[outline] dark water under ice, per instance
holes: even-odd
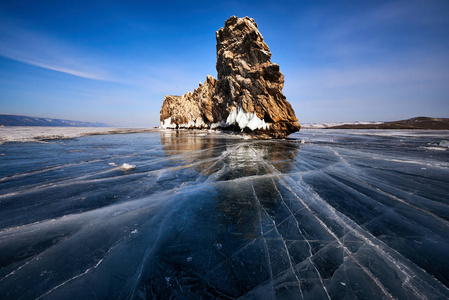
[[[0,146],[0,299],[214,299],[449,299],[449,149],[439,145],[442,140],[449,140],[448,131],[388,131],[304,130],[286,140],[248,140],[223,134],[195,131],[168,131],[123,135],[105,135],[37,143],[7,143]],[[124,163],[136,165],[136,169],[124,172],[112,163],[119,166]]]

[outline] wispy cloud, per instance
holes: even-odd
[[[7,58],[44,68],[80,77],[97,80],[110,81],[114,80],[110,74],[98,67],[89,59],[89,55],[75,46],[45,34],[29,28],[22,21],[2,17],[0,24],[0,55]]]
[[[183,93],[195,87],[192,83],[192,78],[199,78],[195,80],[205,80],[205,74],[195,77],[196,72],[189,63],[179,62],[161,61],[156,57],[143,57],[150,60],[144,61],[138,57],[119,57],[119,54],[112,52],[105,53],[102,49],[86,49],[81,45],[66,41],[63,37],[56,37],[38,30],[21,20],[2,17],[0,21],[0,56],[39,67],[83,78],[118,83],[143,89],[151,93]]]

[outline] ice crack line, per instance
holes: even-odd
[[[380,189],[370,185],[364,182],[337,172],[336,173],[340,174],[344,177],[348,178],[350,180],[352,179],[361,183],[361,184],[365,183],[369,188],[376,190],[382,194],[386,195],[390,197],[390,199],[396,200],[406,205],[423,213],[427,214],[431,216],[442,223],[447,227],[449,226],[449,222],[428,211],[421,208],[408,203],[405,201],[393,195],[383,191]],[[442,236],[436,232],[435,232],[422,224],[415,221],[415,220],[402,215],[394,209],[394,212],[400,217],[404,219],[418,227],[428,232],[431,232],[437,235]],[[341,185],[343,184],[345,188],[347,188],[354,192],[367,198],[374,201],[372,197],[368,196],[354,188],[353,188],[330,176],[329,175],[329,179],[333,181],[337,184]],[[376,203],[385,209],[389,209],[393,208],[382,203],[378,202]],[[371,222],[375,220],[369,221]]]
[[[441,222],[446,226],[449,226],[449,222],[429,211],[414,205],[405,201],[405,200],[398,197],[394,195],[368,183],[362,180],[348,176],[342,173],[335,170],[333,170],[334,172],[339,174],[342,176],[355,181],[358,182],[363,185],[363,184],[372,189],[376,190],[380,193],[391,198],[391,199],[399,202],[403,204],[419,211],[425,214],[427,214],[431,216]],[[430,201],[434,201],[433,200],[425,198],[426,199]],[[437,203],[439,204],[446,205],[443,203]]]
[[[69,279],[54,287],[48,291],[37,298],[35,299],[38,300],[49,295],[50,294],[55,290],[76,279],[81,277],[85,275],[91,271],[94,270],[102,263],[109,253],[119,245],[120,245],[124,238],[122,238],[112,247],[107,251],[103,258],[100,259],[93,267],[89,268],[82,273],[75,276]]]
[[[356,257],[352,255],[352,253],[342,242],[338,237],[313,211],[305,202],[305,201],[294,192],[292,188],[282,176],[280,176],[280,172],[272,166],[270,167],[274,169],[271,173],[274,175],[276,174],[278,179],[283,182],[286,187],[300,202],[311,214],[330,235],[336,240],[339,245],[356,264],[367,274],[380,289],[388,299],[394,299],[394,298],[377,278],[364,266],[360,263]],[[345,224],[347,228],[354,232],[368,244],[372,246],[377,248],[370,240],[363,236],[356,230],[347,224],[339,217],[334,212],[335,216],[334,217]],[[329,300],[331,299],[323,282],[320,274],[313,261],[309,258],[310,262],[316,271],[318,275],[323,288]],[[317,197],[324,203],[326,202],[317,195],[314,195]],[[332,206],[329,210],[333,211]],[[385,256],[388,254],[384,252]],[[391,260],[392,258],[388,256]]]
[[[255,199],[257,200],[259,207],[259,211],[261,208],[268,217],[272,223],[274,229],[279,237],[281,237],[282,242],[284,247],[287,254],[289,265],[297,281],[299,290],[301,294],[301,298],[304,299],[303,293],[301,287],[300,279],[299,279],[297,274],[294,269],[291,259],[291,255],[288,249],[288,247],[283,237],[278,230],[275,222],[268,214],[259,201],[253,185],[251,185]],[[270,176],[270,178],[275,188],[279,194],[282,200],[282,202],[287,208],[291,215],[292,216],[293,216],[291,211],[287,205],[285,203],[283,198],[281,194],[277,188],[272,176]],[[251,148],[255,153],[259,161],[262,162],[262,165],[269,174],[269,170],[266,167],[267,162],[260,157],[256,151],[252,148]],[[296,221],[296,226],[300,234],[302,234],[299,228],[299,224],[298,224],[296,219],[294,217],[295,223]],[[309,251],[311,251],[310,243],[309,246]],[[266,245],[266,241],[264,237],[264,239]]]
[[[352,253],[342,242],[338,237],[312,210],[305,202],[302,198],[297,195],[286,181],[282,179],[283,180],[287,188],[307,209],[312,215],[329,234],[336,240],[339,245],[347,254],[373,281],[380,289],[388,299],[394,299],[394,298],[383,285],[366,267],[361,264],[358,260]],[[357,230],[345,222],[337,215],[332,207],[327,207],[334,212],[334,219],[339,221],[345,224],[347,229],[348,229],[356,236],[362,240],[368,245],[375,249],[379,250],[380,253],[391,261],[395,261],[392,257],[375,244],[369,239],[363,235]],[[316,194],[315,193],[315,197],[319,198],[326,206],[330,206]]]
[[[228,157],[232,152],[236,151],[244,145],[238,145],[229,150],[230,149],[228,149],[222,152],[222,153],[220,156],[213,158],[214,163],[210,164],[207,168],[202,171],[201,174],[205,174],[206,172],[212,168],[218,163],[222,161]]]
[[[267,258],[267,265],[269,273],[270,282],[270,286],[271,298],[275,299],[274,287],[273,284],[273,275],[271,261],[270,255],[268,247],[266,240],[264,236],[262,223],[261,206],[260,202],[257,197],[253,184],[251,182],[251,185],[256,202],[257,200],[258,206],[258,212],[260,231],[261,237],[263,240],[264,244],[264,248]]]

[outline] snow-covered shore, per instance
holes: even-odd
[[[23,126],[10,126],[6,127],[0,127],[0,143],[11,142],[27,142],[60,139],[70,139],[78,137],[90,135],[113,134],[121,134],[132,133],[147,132],[156,130],[158,129],[140,128],[124,128],[102,127],[45,127]]]

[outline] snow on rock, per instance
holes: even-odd
[[[176,129],[177,127],[177,125],[176,124],[172,124],[171,121],[171,117],[170,117],[166,119],[162,122],[161,123],[161,127],[164,129]]]
[[[225,123],[229,126],[235,124],[237,124],[242,130],[247,127],[252,130],[261,129],[265,130],[269,129],[269,125],[263,120],[259,119],[255,113],[247,113],[244,109],[239,107],[238,109],[233,108],[230,113]]]

